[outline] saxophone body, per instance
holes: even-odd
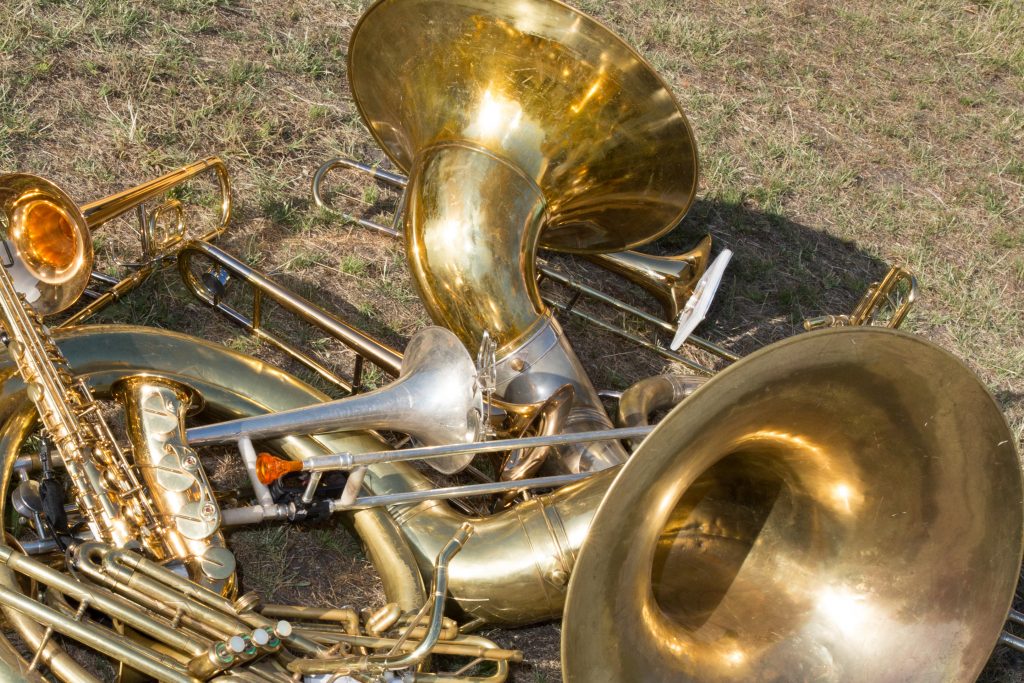
[[[74,292],[91,269],[92,251],[84,221],[60,189],[35,176],[10,175],[0,195],[8,221],[0,278],[0,323],[4,331],[3,341],[23,380],[45,434],[44,449],[51,442],[69,479],[78,513],[93,539],[118,548],[135,549],[173,569],[186,569],[189,577],[208,588],[227,593],[233,592],[235,563],[220,532],[220,511],[197,455],[184,442],[184,416],[194,403],[193,392],[183,385],[155,377],[131,376],[120,381],[115,397],[124,405],[130,449],[123,449],[86,384],[76,378],[44,322],[43,315],[61,310],[78,297]],[[63,548],[73,537],[61,514],[48,515],[48,535]]]

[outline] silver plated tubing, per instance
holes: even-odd
[[[490,453],[523,448],[529,448],[626,439],[641,438],[653,431],[654,426],[644,426],[630,428],[560,434],[547,436],[527,437],[461,444],[451,444],[364,453],[343,453],[309,457],[303,461],[303,471],[322,471],[353,468],[378,464],[419,460],[468,453]],[[529,481],[528,480],[511,482],[516,489]]]
[[[386,505],[394,505],[436,500],[472,497],[532,489],[553,489],[594,477],[596,472],[590,471],[578,473],[537,477],[531,479],[463,485],[420,491],[414,491],[356,498],[351,505],[345,506],[336,501],[331,501],[331,512],[352,509],[362,509]]]

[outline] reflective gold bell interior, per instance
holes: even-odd
[[[15,285],[37,312],[44,315],[64,310],[76,300],[89,281],[93,259],[93,252],[87,222],[81,211],[65,191],[50,181],[31,174],[8,174],[0,176],[0,221],[4,221],[2,265],[8,270]]]
[[[669,414],[635,452],[605,496],[581,550],[568,592],[561,650],[566,681],[606,681],[974,681],[996,643],[1012,599],[1020,569],[1023,525],[1021,471],[1013,434],[987,389],[959,360],[925,340],[889,329],[864,327],[804,334],[767,347],[719,373]]]
[[[385,153],[409,175],[430,156],[425,149],[439,143],[453,143],[494,157],[534,186],[547,201],[540,243],[548,248],[587,253],[622,250],[646,243],[669,231],[687,211],[694,197],[697,179],[697,149],[688,122],[667,85],[629,45],[598,22],[575,9],[553,0],[381,0],[368,9],[354,31],[349,50],[349,76],[354,99],[365,122]]]
[[[573,385],[575,400],[567,422],[567,432],[611,427],[599,398],[538,292],[534,260],[538,245],[579,253],[617,251],[648,242],[674,227],[693,201],[697,179],[697,154],[688,122],[665,83],[630,47],[594,19],[553,0],[380,0],[361,17],[349,46],[349,80],[361,116],[387,155],[409,176],[405,225],[408,260],[423,302],[436,323],[452,330],[474,353],[486,334],[496,343],[496,393],[506,400],[526,404],[544,401],[565,384]],[[626,453],[615,444],[587,449],[562,448],[551,462],[566,471],[595,470],[624,462]]]

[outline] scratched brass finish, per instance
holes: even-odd
[[[380,0],[362,15],[349,46],[349,77],[358,110],[383,149],[409,177],[404,227],[409,265],[423,302],[434,321],[452,330],[471,351],[479,348],[486,333],[496,344],[496,389],[501,399],[526,404],[545,401],[564,384],[572,384],[576,400],[566,422],[567,432],[608,428],[612,425],[589,379],[539,295],[534,266],[538,246],[580,253],[619,251],[650,241],[674,227],[693,201],[697,178],[697,154],[687,120],[664,82],[633,50],[596,21],[561,3],[543,0],[508,3],[483,0]],[[552,463],[571,473],[621,465],[627,455],[618,443],[609,442],[585,452],[560,446]]]
[[[1006,618],[1020,569],[1024,520],[1020,502],[1023,488],[1014,437],[987,389],[960,361],[924,340],[892,330],[866,327],[822,331],[788,339],[749,356],[712,378],[659,424],[622,470],[596,514],[573,575],[566,607],[562,651],[566,682],[812,680],[835,681],[973,681],[984,666]],[[720,523],[699,523],[690,515],[698,507],[716,507]],[[699,549],[717,539],[723,552],[710,554]]]
[[[675,226],[693,201],[697,179],[697,153],[690,126],[667,85],[637,53],[601,24],[577,10],[551,0],[496,1],[492,0],[380,0],[364,13],[350,42],[348,71],[356,106],[383,150],[405,173],[413,170],[422,150],[440,142],[466,142],[502,157],[535,182],[547,200],[547,215],[539,243],[546,247],[579,253],[623,250],[653,240]]]
[[[502,357],[521,345],[543,321],[546,308],[540,298],[534,271],[536,244],[544,208],[543,198],[534,183],[504,160],[478,148],[458,143],[445,143],[423,151],[411,181],[407,226],[407,246],[410,267],[423,301],[437,323],[454,331],[468,348],[477,349],[484,332],[488,331]]]

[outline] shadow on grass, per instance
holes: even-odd
[[[888,264],[849,241],[833,236],[825,230],[800,224],[781,215],[752,208],[743,202],[702,199],[696,201],[684,219],[675,230],[643,250],[652,253],[677,253],[691,248],[702,235],[711,234],[715,243],[713,256],[726,247],[735,252],[707,320],[700,331],[711,337],[736,337],[736,351],[747,353],[766,344],[799,332],[804,319],[826,314],[850,313],[869,284],[882,278],[889,268]]]
[[[1018,392],[1007,390],[994,391],[994,397],[1002,410],[1007,411],[1014,407],[1024,404],[1024,392]]]
[[[737,339],[737,351],[744,353],[800,331],[803,319],[829,313],[850,313],[869,284],[883,277],[890,265],[851,242],[831,235],[825,230],[802,225],[779,214],[758,210],[741,201],[733,202],[714,199],[697,199],[682,222],[667,235],[640,250],[652,254],[672,255],[692,248],[704,234],[711,234],[715,242],[714,255],[726,247],[735,252],[707,321],[702,326],[702,333],[715,338],[728,337]],[[374,202],[362,206],[346,205],[341,192],[325,194],[331,205],[367,218],[391,214],[396,209],[397,195],[380,181]],[[648,294],[637,298],[604,271],[575,259],[570,269],[600,283],[599,287],[648,308],[654,305]],[[556,256],[552,260],[565,264],[571,258]],[[331,301],[344,310],[345,301]],[[553,256],[543,251],[545,259]]]

